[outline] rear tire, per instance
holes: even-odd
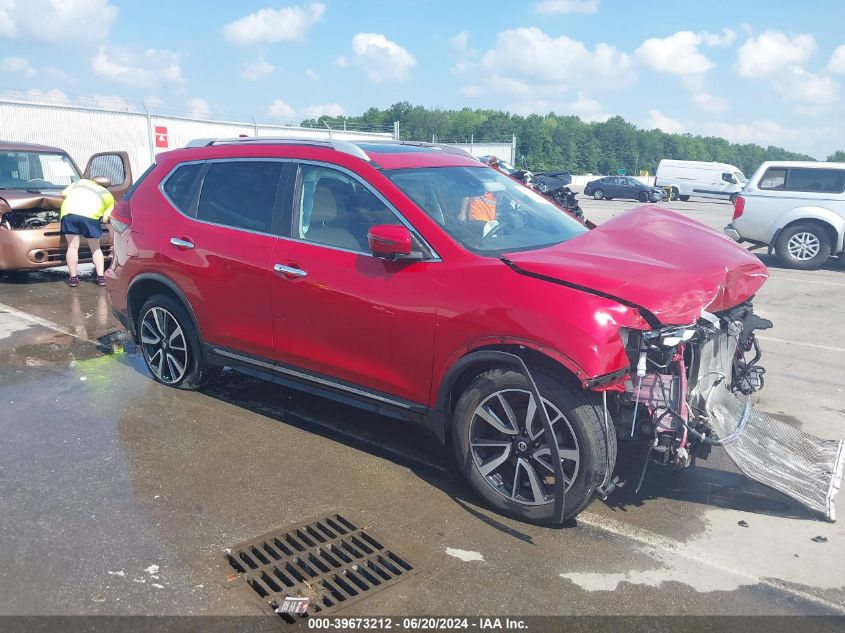
[[[677,187],[671,187],[670,192],[670,196],[669,196],[671,201],[675,201],[679,199],[680,196],[679,191]]]
[[[192,319],[182,305],[171,297],[163,294],[156,294],[147,299],[138,313],[137,329],[140,342],[138,347],[154,380],[168,386],[186,390],[197,390],[218,376],[222,368],[207,365],[203,358],[200,338]]]
[[[688,202],[690,200],[690,196],[688,195],[681,195],[680,194],[679,199],[684,202]]]
[[[554,487],[553,468],[536,405],[530,420],[528,414],[533,402],[526,379],[520,372],[504,369],[493,369],[475,378],[460,396],[453,415],[452,444],[460,470],[473,489],[495,510],[510,517],[537,523],[551,523],[554,518]],[[567,455],[561,459],[567,481],[564,514],[565,519],[573,518],[591,502],[597,486],[602,483],[607,469],[608,445],[611,471],[616,460],[616,435],[611,421],[605,438],[603,409],[587,392],[570,385],[565,376],[541,369],[533,369],[532,373],[552,421],[558,444]],[[501,398],[508,402],[513,418],[504,407]],[[489,419],[504,425],[500,427],[490,423]]]
[[[775,251],[781,263],[788,268],[807,270],[816,270],[829,260],[832,248],[826,231],[816,223],[808,223],[791,226],[781,231],[775,243]]]
[[[594,199],[597,200],[602,200],[604,197],[604,193],[602,189],[595,189],[592,195]]]

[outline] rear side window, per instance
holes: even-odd
[[[782,168],[769,168],[761,178],[758,186],[762,190],[784,190],[786,181],[786,169]]]
[[[266,233],[271,233],[273,213],[283,163],[276,161],[250,161],[227,161],[211,163],[203,181],[197,209],[197,219],[231,227]]]
[[[163,190],[170,201],[178,210],[186,214],[189,214],[190,199],[194,182],[202,166],[202,163],[193,163],[183,165],[174,170],[164,183]]]
[[[828,193],[843,193],[845,189],[845,170],[813,168],[789,168],[785,190],[794,191]]]

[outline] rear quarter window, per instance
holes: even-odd
[[[782,168],[768,168],[761,178],[758,187],[762,190],[785,190],[786,174],[786,169]]]
[[[192,163],[178,166],[167,178],[161,188],[171,203],[182,213],[189,214],[190,209],[191,197],[194,183],[199,172],[202,167],[202,163]]]

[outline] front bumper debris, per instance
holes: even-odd
[[[845,443],[841,440],[826,440],[797,429],[760,411],[749,401],[734,395],[722,385],[715,385],[707,397],[707,411],[710,424],[716,436],[721,439],[727,453],[745,475],[794,499],[806,507],[821,514],[829,521],[835,521],[834,498],[841,484],[845,459]]]

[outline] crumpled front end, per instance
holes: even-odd
[[[762,353],[754,331],[770,328],[772,323],[756,315],[749,301],[717,314],[706,313],[692,326],[631,333],[628,348],[632,371],[621,398],[624,408],[617,420],[621,433],[631,439],[647,439],[648,451],[643,471],[651,463],[686,468],[694,458],[707,459],[712,446],[722,446],[744,474],[758,482],[784,493],[829,520],[835,520],[833,500],[841,481],[845,453],[842,440],[825,440],[803,432],[770,417],[756,408],[749,396],[763,387],[765,370],[759,364]]]

